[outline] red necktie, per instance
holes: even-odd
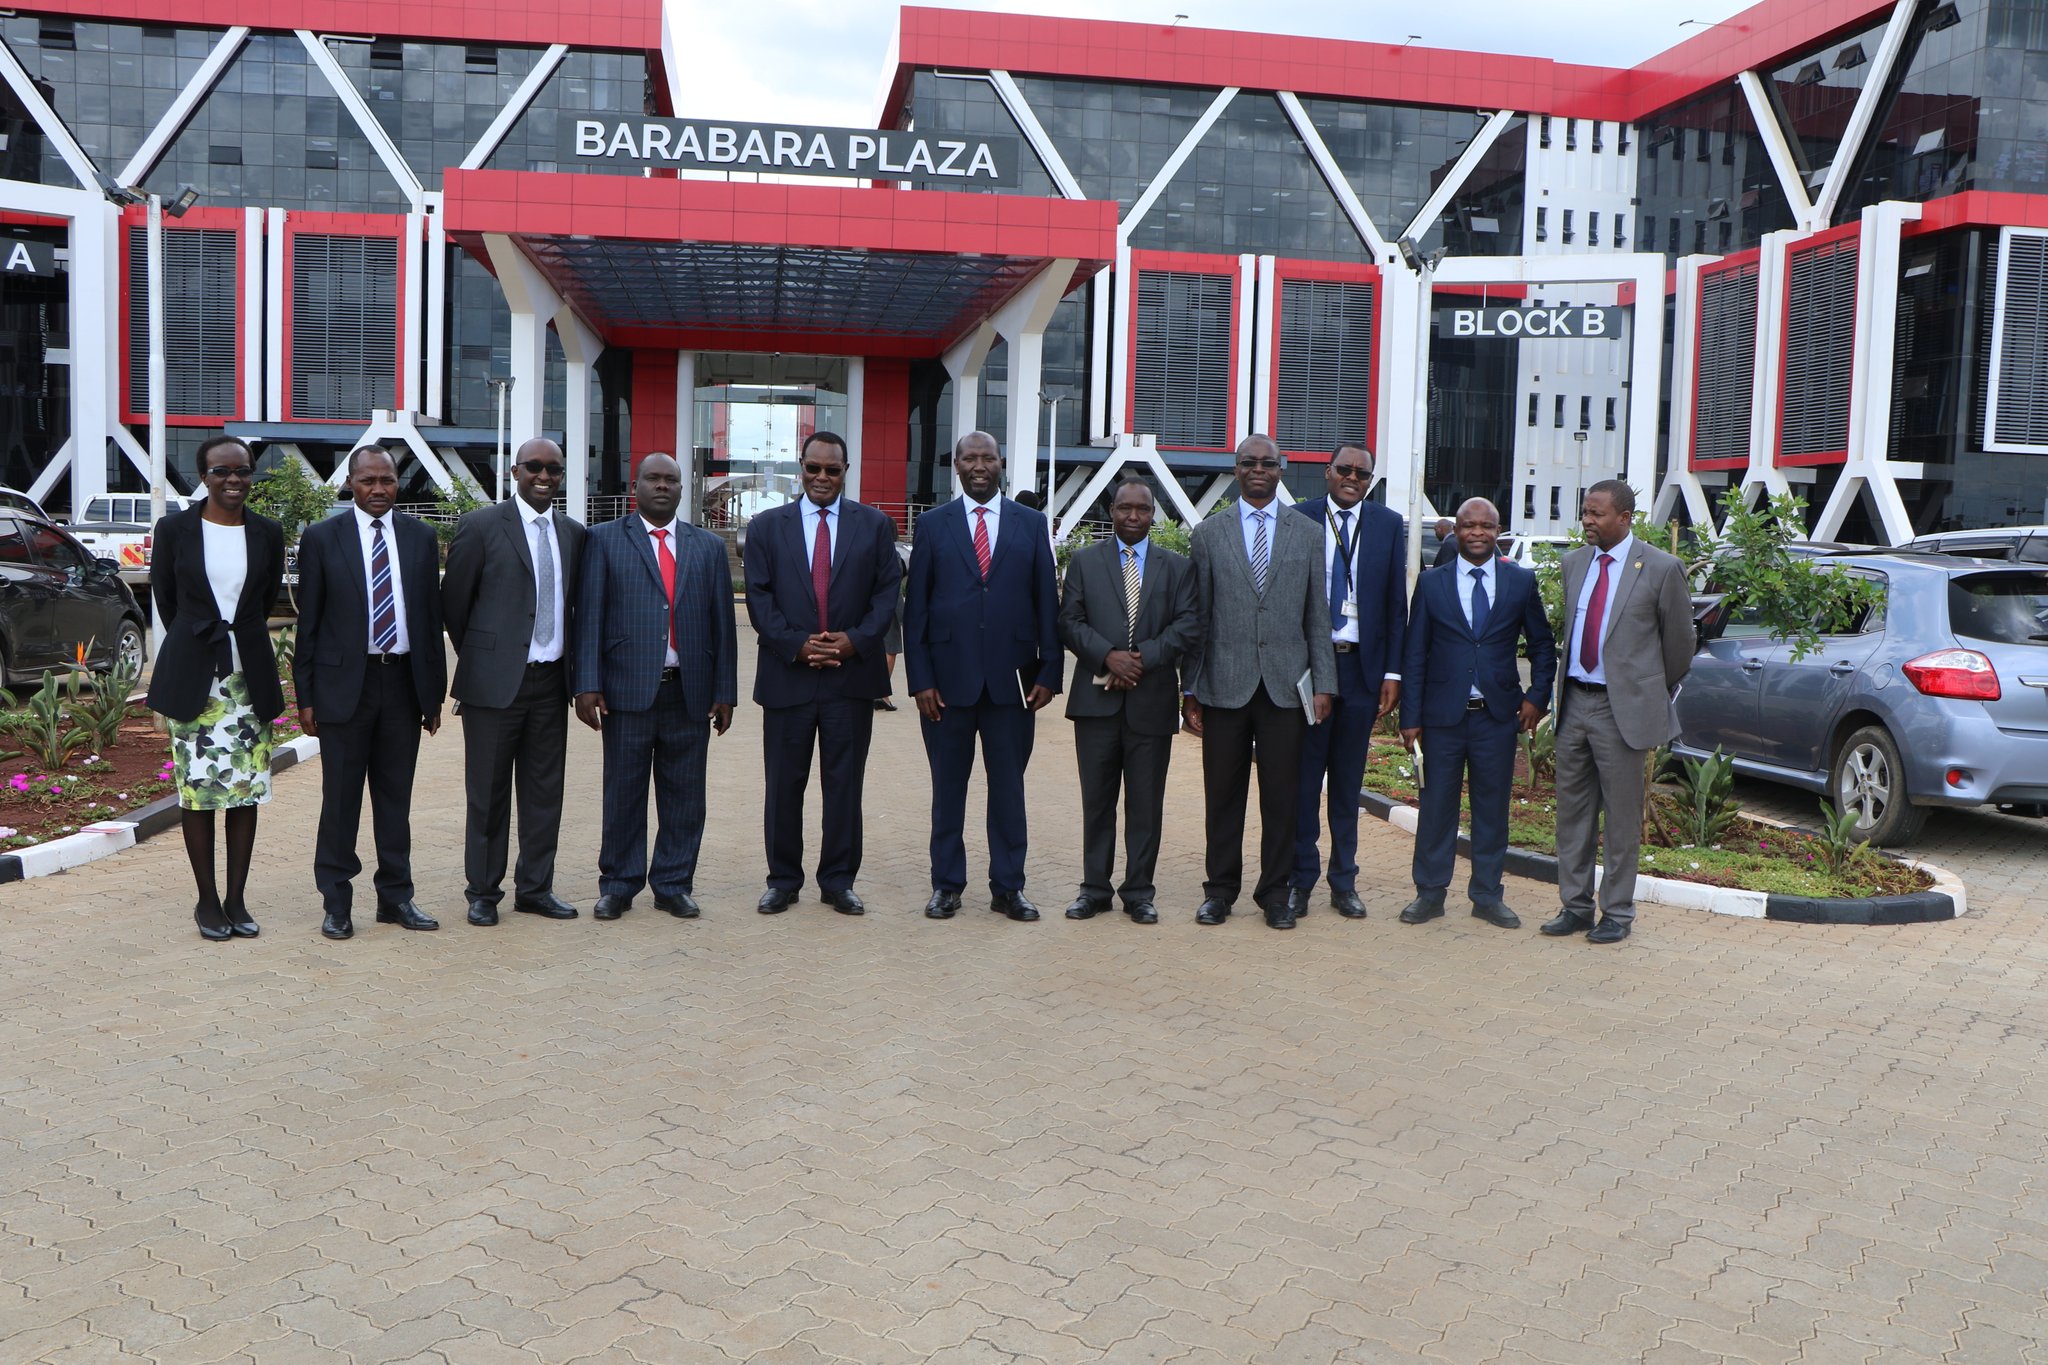
[[[817,626],[820,633],[827,631],[827,602],[830,573],[831,548],[827,513],[821,509],[818,515],[818,527],[813,549],[811,571],[817,607]]]
[[[1582,629],[1580,663],[1587,673],[1598,671],[1600,659],[1600,641],[1609,589],[1609,577],[1610,555],[1603,553],[1598,556],[1599,576],[1588,605]]]
[[[976,510],[977,521],[974,533],[973,544],[981,576],[985,581],[990,570],[992,555],[990,542],[986,523],[987,509],[979,507]]]
[[[674,616],[676,577],[676,562],[667,542],[669,532],[665,529],[652,529],[651,533],[657,541],[656,556],[658,567],[669,605],[669,626],[670,646],[674,649],[676,642],[676,632]]]

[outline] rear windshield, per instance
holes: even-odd
[[[1948,590],[1952,630],[1959,637],[2004,644],[2048,643],[2048,571],[1973,575],[1952,579]]]

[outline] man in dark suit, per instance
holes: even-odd
[[[1024,776],[1033,745],[1035,716],[1060,690],[1062,653],[1057,633],[1057,588],[1047,522],[1042,514],[1001,496],[1002,457],[993,436],[972,431],[955,442],[952,470],[961,496],[920,516],[916,524],[904,611],[906,681],[919,710],[933,785],[930,849],[932,893],[924,912],[931,918],[951,918],[959,908],[967,874],[963,835],[967,790],[978,738],[986,783],[992,908],[1016,921],[1037,921],[1040,912],[1023,894],[1027,840]]]
[[[1065,916],[1084,920],[1110,908],[1119,788],[1126,794],[1125,819],[1126,873],[1117,894],[1134,923],[1156,924],[1154,874],[1160,842],[1167,774],[1177,722],[1179,662],[1198,642],[1193,568],[1184,557],[1147,541],[1157,510],[1150,486],[1135,478],[1119,485],[1110,502],[1114,538],[1079,550],[1069,562],[1059,617],[1060,639],[1076,657],[1066,714],[1073,722],[1082,798],[1084,872],[1078,894]]]
[[[853,887],[862,859],[863,786],[876,700],[890,694],[884,648],[899,598],[902,569],[895,550],[896,525],[886,514],[843,497],[848,458],[844,439],[827,430],[808,436],[799,454],[804,499],[765,511],[750,522],[745,564],[748,614],[760,641],[753,698],[763,709],[764,817],[768,878],[757,908],[763,914],[781,913],[794,903],[803,884],[804,806],[814,747],[819,755],[824,835],[816,877],[822,900],[841,914],[861,915],[866,908]]]
[[[1338,683],[1323,572],[1323,537],[1307,520],[1285,509],[1277,499],[1283,461],[1272,439],[1255,433],[1239,444],[1236,459],[1237,504],[1226,513],[1204,521],[1191,535],[1191,557],[1197,584],[1200,646],[1183,672],[1184,712],[1189,729],[1203,739],[1206,853],[1204,899],[1195,918],[1204,926],[1224,923],[1242,887],[1245,811],[1255,756],[1259,778],[1261,838],[1260,874],[1252,897],[1273,929],[1293,929],[1297,918],[1289,885],[1293,867],[1303,734],[1309,723],[1300,688],[1306,678],[1315,725],[1327,722]]]
[[[1374,456],[1359,442],[1338,445],[1326,470],[1327,497],[1297,505],[1297,510],[1323,529],[1325,580],[1339,683],[1328,723],[1308,728],[1303,743],[1291,903],[1297,916],[1308,912],[1311,892],[1320,873],[1321,810],[1327,804],[1331,843],[1328,873],[1331,903],[1346,918],[1364,918],[1368,912],[1357,892],[1357,838],[1360,792],[1373,727],[1380,716],[1391,712],[1400,701],[1402,649],[1407,616],[1405,531],[1402,517],[1387,507],[1364,500],[1373,476]]]
[[[1430,567],[1441,567],[1455,561],[1459,554],[1459,543],[1455,533],[1456,523],[1452,518],[1439,517],[1434,524],[1434,531],[1438,539],[1438,545]]]
[[[729,567],[723,540],[677,519],[683,479],[675,459],[659,452],[642,458],[633,486],[638,511],[590,530],[583,555],[572,678],[577,716],[603,736],[604,770],[597,920],[617,920],[644,885],[653,885],[655,906],[681,919],[701,914],[691,892],[706,816],[705,786],[710,732],[725,733],[736,701],[736,634]],[[651,773],[659,824],[650,868],[647,845],[647,793]]]
[[[566,469],[562,451],[554,442],[538,437],[521,445],[515,457],[516,498],[463,516],[448,554],[442,593],[443,616],[459,659],[451,688],[463,722],[467,811],[465,855],[467,918],[475,926],[496,925],[508,855],[510,813],[516,772],[520,826],[513,909],[552,919],[576,918],[577,910],[554,894],[553,883],[562,804],[569,697],[567,670],[585,528],[552,506]]]
[[[1420,744],[1421,800],[1411,869],[1418,895],[1398,916],[1403,923],[1419,924],[1440,916],[1455,864],[1461,793],[1469,780],[1472,867],[1469,891],[1474,916],[1500,928],[1518,928],[1521,921],[1504,903],[1503,879],[1516,734],[1533,730],[1548,706],[1555,672],[1555,645],[1533,573],[1498,556],[1499,517],[1491,502],[1476,497],[1460,506],[1457,525],[1460,560],[1422,574],[1411,606],[1404,647],[1401,734],[1411,749]],[[1521,683],[1517,655],[1526,641],[1532,679],[1526,690]]]
[[[294,658],[294,677],[301,729],[320,739],[323,801],[315,844],[315,880],[324,904],[323,935],[338,940],[352,937],[351,879],[362,869],[356,849],[364,785],[369,789],[376,853],[377,921],[419,931],[439,928],[414,902],[409,809],[421,731],[437,733],[447,681],[440,606],[438,539],[422,521],[392,510],[398,487],[393,458],[381,447],[365,446],[349,455],[347,481],[354,509],[311,525],[301,537],[298,558],[299,633]]]

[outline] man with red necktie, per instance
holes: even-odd
[[[1621,480],[1602,480],[1588,488],[1581,506],[1586,543],[1563,558],[1563,600],[1567,606],[1565,668],[1560,669],[1555,767],[1560,914],[1540,927],[1553,938],[1587,931],[1590,943],[1616,943],[1629,936],[1635,916],[1634,902],[1648,754],[1677,733],[1671,698],[1690,666],[1696,643],[1688,582],[1682,561],[1632,536],[1635,492]],[[1605,865],[1598,889],[1599,919],[1595,924],[1595,863],[1603,838],[1599,825],[1604,810]]]

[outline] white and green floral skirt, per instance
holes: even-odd
[[[175,780],[181,808],[192,810],[226,809],[266,803],[270,800],[274,730],[269,721],[255,716],[245,676],[238,672],[214,681],[206,706],[194,721],[169,721]]]

